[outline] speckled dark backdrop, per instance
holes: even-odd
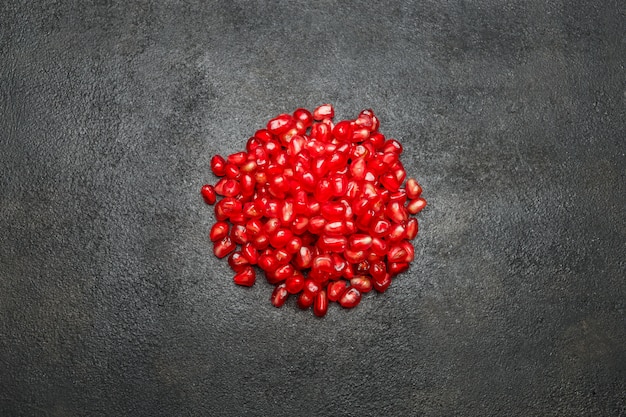
[[[562,1],[274,2],[86,1],[40,2],[8,0],[0,4],[0,415],[8,416],[626,416],[626,258],[625,5],[618,1]],[[272,287],[262,282],[249,290],[234,286],[227,265],[213,258],[207,233],[214,216],[198,196],[201,184],[214,180],[208,168],[211,155],[241,150],[248,137],[274,114],[334,102],[339,117],[354,117],[363,108],[373,107],[380,116],[383,132],[404,142],[406,168],[422,182],[430,206],[421,214],[416,263],[384,295],[368,294],[357,309],[348,312],[332,305],[325,320],[298,310],[293,302],[278,310],[267,301]]]

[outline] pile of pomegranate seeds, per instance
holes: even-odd
[[[211,170],[221,179],[214,185],[204,185],[200,191],[206,203],[214,206],[217,221],[210,230],[210,238],[214,245],[214,254],[219,258],[228,257],[228,262],[234,273],[234,283],[250,287],[256,282],[257,266],[275,288],[270,298],[274,306],[281,307],[291,295],[297,298],[297,305],[303,309],[313,307],[314,314],[321,317],[326,314],[329,302],[338,302],[344,309],[359,305],[362,294],[374,290],[384,292],[390,285],[393,277],[407,269],[414,258],[414,248],[411,242],[418,233],[418,223],[415,217],[427,204],[421,196],[422,188],[414,178],[408,178],[400,159],[402,145],[394,139],[387,139],[379,130],[379,121],[372,110],[363,110],[356,119],[333,122],[334,108],[325,103],[312,112],[301,108],[291,114],[281,114],[269,121],[266,129],[259,130],[248,140],[245,151],[235,153],[225,158],[216,154],[211,161]]]

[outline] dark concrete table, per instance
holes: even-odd
[[[623,2],[469,1],[371,2],[134,2],[9,2],[0,4],[0,416],[331,416],[575,416],[626,415],[626,284],[625,6]],[[384,295],[368,294],[356,310],[346,311],[333,304],[324,320],[297,309],[293,300],[280,310],[268,304],[271,285],[261,282],[249,290],[234,286],[227,264],[212,257],[207,232],[214,216],[198,196],[200,185],[214,180],[208,168],[212,154],[239,151],[252,133],[275,114],[331,101],[339,118],[354,117],[364,107],[378,111],[383,132],[404,142],[406,168],[422,182],[430,206],[421,214],[416,263]]]

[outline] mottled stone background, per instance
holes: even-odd
[[[0,416],[626,416],[626,75],[626,8],[621,1],[553,1],[439,0],[406,2],[270,1],[7,1],[0,3]],[[293,300],[278,310],[267,301],[272,287],[261,281],[250,290],[234,286],[227,264],[213,258],[207,232],[215,217],[198,195],[201,184],[215,180],[209,169],[210,157],[241,150],[249,136],[275,114],[331,101],[339,118],[355,117],[362,108],[373,108],[380,117],[383,133],[404,142],[406,169],[422,183],[429,206],[421,215],[415,262],[384,295],[368,294],[356,310],[346,311],[333,304],[324,320],[297,309]]]

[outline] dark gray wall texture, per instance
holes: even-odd
[[[626,153],[625,3],[621,1],[468,0],[399,2],[305,1],[5,1],[0,6],[0,416],[626,416]],[[297,308],[293,299],[279,310],[268,303],[272,286],[261,280],[250,289],[234,286],[227,263],[214,258],[207,234],[215,216],[198,195],[201,184],[216,181],[209,169],[210,157],[242,150],[248,137],[276,114],[333,102],[338,118],[354,118],[362,108],[373,108],[381,118],[382,132],[403,142],[406,171],[422,183],[429,206],[420,214],[415,263],[383,294],[368,293],[356,309],[346,311],[334,303],[323,320]]]

